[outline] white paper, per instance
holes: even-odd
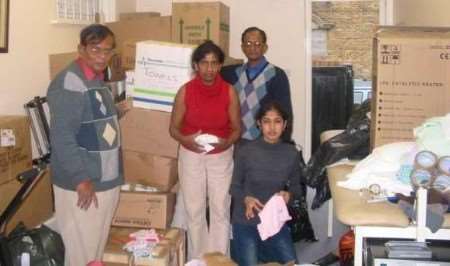
[[[196,143],[202,146],[202,147],[205,152],[206,153],[214,149],[215,147],[210,144],[218,143],[219,141],[218,137],[210,134],[201,134],[195,138]]]

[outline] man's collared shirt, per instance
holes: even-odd
[[[247,72],[248,78],[251,80],[253,80],[263,69],[267,64],[267,61],[265,57],[262,57],[258,63],[256,65],[251,67],[248,64]]]
[[[92,68],[88,66],[84,60],[80,57],[76,60],[77,63],[80,67],[86,79],[90,81],[97,79],[98,80],[104,80],[104,74],[102,73],[96,73]]]

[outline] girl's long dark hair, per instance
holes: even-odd
[[[275,111],[281,116],[283,120],[286,124],[286,128],[281,136],[281,141],[286,142],[293,144],[295,143],[287,136],[286,131],[289,125],[288,124],[290,120],[290,118],[288,114],[282,106],[276,101],[270,101],[265,103],[264,103],[259,110],[255,117],[256,121],[261,122],[262,118],[266,115],[267,112],[271,111]]]

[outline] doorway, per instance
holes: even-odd
[[[373,15],[374,9],[377,9],[379,25],[393,25],[394,14],[393,5],[393,0],[306,0],[305,4],[305,21],[306,47],[305,51],[306,65],[305,69],[306,107],[305,118],[306,123],[305,142],[305,157],[309,158],[312,150],[312,139],[313,121],[312,106],[313,98],[312,83],[313,63],[318,63],[317,58],[324,57],[323,63],[335,64],[340,63],[346,65],[350,64],[355,66],[358,71],[355,74],[366,88],[370,83],[371,69],[371,53],[366,53],[369,49],[371,52],[371,39],[369,46],[361,44],[355,45],[360,49],[353,54],[351,48],[352,40],[342,44],[343,40],[339,38],[339,32],[344,32],[350,36],[349,27],[357,31],[361,27],[367,31],[368,25],[361,25],[361,21],[366,17],[370,18],[370,23],[376,23],[373,19]],[[346,23],[341,16],[346,16],[346,12],[356,12]],[[363,92],[365,96],[370,95],[368,92]],[[355,84],[362,84],[358,80]],[[332,37],[332,40],[326,38]],[[334,30],[333,34],[330,33]],[[318,31],[312,31],[318,29]]]
[[[313,117],[312,113],[313,93],[312,87],[313,63],[313,27],[319,28],[329,32],[315,33],[319,36],[318,45],[324,42],[330,31],[339,26],[337,22],[333,25],[333,20],[327,20],[327,16],[318,17],[314,17],[314,19],[320,26],[314,25],[313,21],[313,4],[318,4],[324,8],[324,13],[329,12],[328,17],[336,16],[339,8],[343,9],[347,3],[349,8],[353,3],[356,7],[358,3],[362,5],[361,12],[370,13],[366,4],[377,1],[378,25],[393,25],[394,14],[393,7],[393,0],[305,0],[305,57],[306,61],[305,70],[305,100],[306,108],[304,120],[306,125],[305,134],[305,147],[303,147],[305,158],[308,162],[312,152],[312,141]],[[312,261],[318,258],[318,255],[323,256],[328,252],[336,249],[338,240],[346,228],[334,218],[333,211],[332,201],[329,201],[320,208],[309,212],[311,220],[319,241],[313,244],[297,246],[299,257],[305,256],[303,259],[307,261]],[[370,82],[366,80],[371,76],[371,70],[364,66],[371,65],[371,63],[360,63],[364,61],[371,62],[371,52],[364,60],[358,60],[358,76],[362,81],[365,76],[366,81],[356,83],[360,86],[366,88]],[[322,53],[323,58],[325,58],[324,63],[328,62],[333,64],[341,59],[333,51],[329,51],[328,43],[327,46],[314,47],[315,52]],[[341,55],[348,56],[339,62],[342,64],[349,63],[353,66],[353,61],[347,59],[351,58],[362,59],[363,54],[362,50],[372,49],[371,45],[361,49],[360,53],[355,56],[349,50],[341,49]],[[308,205],[310,206],[315,193],[312,189],[308,189]],[[338,8],[334,9],[336,3],[343,4]],[[328,55],[333,55],[333,58],[327,58]],[[320,250],[322,254],[317,254],[317,250]],[[362,96],[368,97],[368,93]],[[327,4],[329,9],[327,12]],[[355,97],[357,100],[361,98]],[[349,27],[354,25],[349,24]]]

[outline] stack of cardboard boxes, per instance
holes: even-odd
[[[179,43],[197,45],[207,39],[211,39],[222,48],[226,55],[228,55],[229,49],[229,8],[220,2],[205,2],[201,3],[173,3],[172,12],[172,16],[158,16],[153,13],[130,13],[120,16],[120,21],[106,24],[116,35],[119,50],[122,56],[122,67],[127,70],[134,69],[135,65],[136,47],[136,43],[140,41],[151,40],[155,41]]]
[[[171,221],[176,197],[170,190],[177,180],[177,159],[178,143],[169,136],[169,128],[173,99],[180,87],[191,78],[190,59],[195,44],[199,44],[206,39],[211,39],[218,44],[228,53],[229,41],[229,8],[218,1],[207,3],[174,3],[172,16],[159,16],[155,13],[133,14],[122,15],[120,21],[108,24],[116,36],[118,50],[121,55],[122,69],[134,69],[134,82],[131,92],[133,107],[120,121],[122,133],[123,154],[125,178],[126,183],[153,186],[160,192],[122,192],[118,208],[112,224],[118,226],[149,227],[165,229]]]
[[[119,226],[142,227],[165,229],[170,224],[173,213],[175,201],[175,195],[170,191],[173,186],[178,180],[177,165],[177,155],[178,143],[169,136],[168,131],[170,120],[170,113],[139,108],[132,108],[120,121],[122,132],[122,138],[123,156],[125,180],[127,184],[138,184],[157,188],[159,192],[122,191],[120,198],[119,205],[113,220],[113,225]]]
[[[3,213],[10,202],[18,192],[22,185],[16,180],[16,176],[21,173],[31,169],[32,165],[31,146],[30,131],[28,119],[24,116],[0,116],[0,214]],[[35,186],[28,196],[24,200],[22,204],[7,225],[5,233],[9,233],[19,222],[23,222],[28,228],[37,226],[51,217],[53,213],[53,198],[49,172],[47,172]]]

